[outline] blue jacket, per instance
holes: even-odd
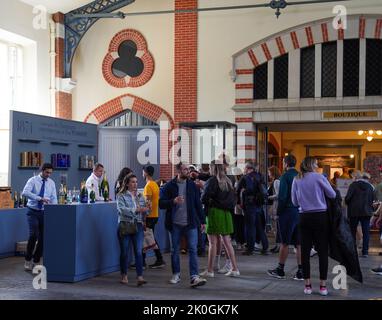
[[[205,224],[205,215],[203,211],[201,202],[200,197],[200,193],[194,182],[188,179],[187,180],[186,191],[187,195],[186,202],[187,200],[188,223],[187,227],[191,229],[199,227],[199,224]],[[160,194],[159,205],[160,209],[166,209],[165,225],[167,230],[171,231],[173,223],[173,214],[176,209],[176,205],[174,204],[174,200],[178,195],[179,191],[177,183],[177,179],[176,177],[170,181],[160,190]]]

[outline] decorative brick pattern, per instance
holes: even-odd
[[[321,23],[322,38],[322,42],[327,42],[329,41],[328,30],[327,25],[328,24],[324,23],[322,25]]]
[[[366,19],[364,17],[360,17],[359,22],[359,37],[360,39],[364,39],[365,37]]]
[[[376,39],[380,39],[381,35],[382,21],[382,19],[377,19],[375,29],[375,37]]]
[[[239,117],[236,117],[235,120],[236,123],[252,123],[253,121],[254,120],[250,117],[244,117],[246,118],[242,117],[243,118]]]
[[[263,43],[261,46],[265,56],[266,60],[268,61],[272,59],[272,57],[270,53],[269,49],[266,43]]]
[[[248,104],[253,102],[253,99],[235,99],[236,104]]]
[[[118,88],[133,87],[138,87],[143,85],[148,82],[151,78],[153,74],[154,70],[154,60],[151,54],[148,50],[146,41],[142,35],[138,31],[130,29],[126,29],[117,33],[113,38],[109,46],[109,51],[106,55],[103,61],[102,68],[102,72],[105,80],[111,85]],[[128,40],[131,40],[136,44],[137,48],[137,52],[144,52],[143,56],[139,58],[143,61],[144,66],[144,70],[139,76],[135,77],[130,77],[120,78],[115,76],[112,71],[112,65],[115,60],[114,56],[118,55],[118,49],[121,43]]]
[[[284,45],[282,40],[281,37],[276,37],[276,43],[279,50],[280,55],[282,55],[286,53]]]
[[[312,46],[314,43],[313,35],[311,27],[306,27],[305,30],[307,38],[308,44],[308,46]]]
[[[102,123],[124,111],[123,100],[127,97],[133,99],[131,110],[157,123],[162,120],[167,120],[169,123],[169,132],[164,131],[160,133],[161,148],[160,149],[160,178],[163,179],[168,180],[173,176],[174,170],[174,166],[168,161],[169,151],[173,145],[169,141],[168,136],[171,130],[175,128],[174,122],[169,113],[162,109],[162,108],[143,99],[130,94],[125,94],[107,102],[104,104],[96,108],[88,114],[84,121],[87,122],[92,116],[96,119],[98,123]]]
[[[254,69],[237,69],[236,72],[237,75],[245,75],[252,74],[254,73]]]
[[[175,38],[174,93],[174,118],[176,124],[188,121],[190,122],[197,121],[197,72],[198,68],[197,63],[198,31],[198,15],[195,11],[188,13],[179,13],[175,14]],[[175,10],[190,9],[194,9],[198,7],[198,0],[175,0]]]
[[[237,89],[252,89],[254,88],[254,84],[252,83],[248,83],[244,84],[236,84],[235,87]]]
[[[290,34],[294,49],[296,49],[300,48],[296,32],[291,32]]]
[[[252,49],[248,51],[248,54],[255,68],[256,67],[260,64],[259,63],[258,60],[255,55]]]
[[[71,120],[72,118],[72,94],[58,91],[56,93],[56,108],[55,113],[57,118],[59,118]]]

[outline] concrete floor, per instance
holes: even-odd
[[[113,273],[72,284],[68,283],[48,283],[47,290],[34,290],[32,284],[33,274],[23,271],[23,257],[14,257],[0,260],[0,300],[26,299],[49,300],[54,299],[64,300],[68,299],[83,300],[93,299],[162,300],[238,300],[309,299],[332,299],[336,300],[359,299],[382,299],[382,276],[375,275],[370,272],[370,268],[378,267],[382,262],[382,256],[377,256],[380,249],[371,248],[369,257],[360,261],[364,277],[364,284],[360,284],[348,277],[348,290],[334,290],[330,284],[335,275],[330,273],[336,262],[330,259],[328,282],[329,297],[322,297],[317,293],[318,285],[318,260],[317,256],[311,259],[314,292],[312,296],[304,296],[303,291],[303,282],[290,279],[296,270],[295,256],[291,252],[285,268],[288,279],[284,280],[273,279],[266,274],[267,270],[276,266],[277,262],[277,255],[262,256],[258,255],[250,256],[242,256],[240,250],[237,254],[241,276],[237,278],[230,278],[215,273],[215,279],[208,278],[208,282],[205,286],[195,289],[189,288],[188,273],[188,257],[183,254],[181,259],[182,281],[176,285],[171,285],[167,283],[171,276],[170,259],[169,254],[165,254],[166,268],[157,270],[148,270],[143,274],[148,283],[143,287],[135,287],[135,270],[128,271],[131,284],[126,286],[119,284],[119,273]],[[199,265],[202,271],[207,262],[207,258],[200,258]]]

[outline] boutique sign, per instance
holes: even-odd
[[[323,119],[347,119],[366,118],[378,118],[378,111],[340,111],[338,112],[323,112]]]

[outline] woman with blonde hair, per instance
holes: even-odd
[[[336,193],[325,176],[316,172],[318,168],[317,158],[307,156],[302,162],[300,167],[301,173],[293,180],[292,189],[292,201],[295,206],[299,206],[300,218],[301,250],[301,255],[303,275],[305,282],[304,294],[312,294],[312,289],[310,277],[310,253],[313,244],[318,253],[319,259],[320,285],[320,294],[326,296],[328,293],[326,285],[328,269],[329,228],[326,197],[333,199],[336,197]]]
[[[236,203],[235,196],[235,192],[231,181],[226,175],[224,165],[214,160],[211,164],[210,171],[212,176],[205,185],[201,200],[204,205],[208,214],[207,228],[206,230],[209,242],[208,268],[202,275],[210,277],[214,277],[214,263],[217,250],[218,239],[221,235],[226,252],[232,265],[232,269],[225,274],[227,276],[240,276],[235,255],[230,236],[233,232],[233,225],[231,212],[234,208]]]

